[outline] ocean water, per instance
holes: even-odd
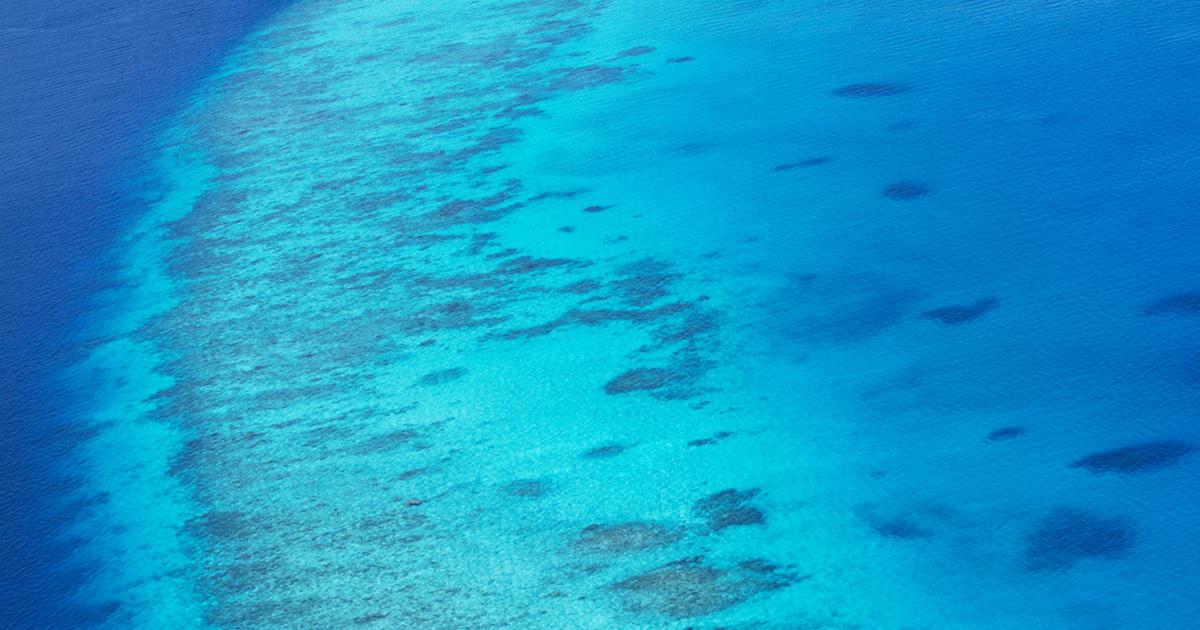
[[[95,255],[108,262],[69,328],[74,357],[55,377],[76,390],[69,425],[83,437],[62,463],[73,472],[70,562],[89,567],[71,598],[99,613],[79,623],[114,627],[745,628],[1185,628],[1196,624],[1200,555],[1190,553],[1197,525],[1197,286],[1200,137],[1200,8],[1189,2],[900,1],[738,2],[297,0],[257,23],[139,137],[138,155],[110,171],[125,208],[118,231]]]
[[[70,535],[68,525],[78,513],[102,498],[89,490],[70,458],[73,448],[88,437],[81,414],[91,395],[86,384],[63,379],[64,369],[84,357],[96,335],[75,325],[87,306],[88,296],[111,283],[113,240],[144,211],[124,195],[121,174],[133,168],[160,124],[190,96],[192,83],[220,62],[222,52],[283,3],[224,0],[188,4],[148,0],[133,4],[102,0],[66,0],[54,2],[15,0],[0,4],[0,428],[0,595],[0,626],[19,628],[85,627],[104,617],[110,607],[80,600],[72,594],[91,572],[76,552],[87,540]]]

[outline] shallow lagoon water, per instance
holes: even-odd
[[[105,340],[71,375],[94,390],[94,437],[79,455],[93,491],[107,496],[78,525],[103,567],[86,595],[115,603],[111,626],[448,627],[1180,628],[1196,617],[1197,558],[1185,553],[1196,514],[1194,283],[1197,102],[1197,9],[1181,2],[1150,9],[1108,3],[866,2],[705,2],[651,7],[631,2],[436,3],[304,0],[283,11],[234,50],[150,147],[155,168],[130,176],[130,191],[149,207],[120,247],[121,282],[98,298],[91,325]]]

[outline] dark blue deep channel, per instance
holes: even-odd
[[[86,297],[105,280],[100,257],[122,226],[138,214],[139,207],[115,193],[113,177],[138,159],[138,143],[229,45],[281,5],[283,0],[125,1],[112,0],[6,0],[0,3],[0,420],[3,432],[0,446],[0,628],[82,628],[100,621],[107,611],[75,603],[71,595],[89,568],[70,565],[71,551],[85,541],[71,540],[63,532],[81,506],[64,500],[79,482],[57,466],[80,438],[68,428],[78,392],[51,383],[51,376],[76,358],[82,349],[65,341]]]

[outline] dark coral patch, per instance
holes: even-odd
[[[582,457],[589,459],[597,459],[614,457],[623,453],[627,447],[621,444],[614,443],[593,448],[583,453]]]
[[[504,280],[484,274],[449,274],[440,276],[433,275],[425,276],[414,276],[410,281],[412,286],[424,290],[439,290],[469,288],[477,289],[492,288],[498,288],[504,284]],[[466,301],[457,300],[447,304],[445,308],[462,310],[472,308]],[[494,258],[497,254],[489,254],[486,258]]]
[[[378,210],[402,205],[412,197],[403,193],[396,192],[394,193],[375,195],[346,195],[348,206],[363,213],[369,213]]]
[[[501,128],[492,130],[482,135],[474,144],[447,156],[444,161],[446,166],[459,164],[477,156],[498,151],[505,146],[520,140],[521,130],[512,128]]]
[[[646,306],[663,297],[667,296],[670,285],[680,274],[671,273],[668,264],[652,259],[645,259],[621,267],[618,272],[622,277],[612,283],[615,290],[626,303],[635,306]]]
[[[1143,443],[1088,455],[1072,463],[1071,468],[1082,468],[1094,473],[1136,473],[1152,471],[1175,463],[1196,449],[1195,445],[1179,440],[1163,440]]]
[[[1154,316],[1167,316],[1172,315],[1193,316],[1200,315],[1200,291],[1175,294],[1164,297],[1147,304],[1142,310],[1143,314]]]
[[[400,330],[410,334],[421,334],[444,329],[465,329],[492,326],[504,322],[504,317],[476,317],[477,312],[482,311],[469,302],[461,300],[457,300],[441,304],[435,304],[420,310],[412,316],[401,321]],[[457,288],[461,285],[452,284],[442,288]]]
[[[191,533],[200,537],[210,537],[230,540],[246,537],[252,532],[260,530],[262,526],[247,514],[235,511],[211,510],[186,522],[185,529]]]
[[[1033,530],[1026,536],[1025,565],[1030,571],[1053,571],[1069,569],[1077,562],[1092,558],[1116,559],[1125,556],[1134,545],[1136,536],[1131,524],[1123,517],[1103,517],[1080,509],[1060,507],[1037,522]]]
[[[686,347],[673,354],[671,368],[638,368],[625,372],[606,383],[604,387],[605,392],[611,395],[640,391],[662,400],[682,400],[698,396],[703,391],[697,386],[700,379],[715,366],[715,362],[705,358]]]
[[[506,261],[496,268],[496,273],[510,275],[539,272],[549,269],[563,267],[576,267],[582,264],[578,261],[559,258],[537,258],[529,256],[521,256]]]
[[[718,442],[712,438],[700,438],[688,442],[687,447],[696,447],[716,444]]]
[[[352,451],[357,454],[373,454],[391,451],[409,442],[419,436],[416,431],[406,429],[375,436],[368,439],[357,445]]]
[[[686,63],[694,60],[694,57],[690,56],[681,56],[679,57],[674,57],[667,60],[667,63],[672,64]]]
[[[560,289],[564,292],[576,294],[584,294],[592,292],[602,287],[601,283],[591,279],[587,280],[581,280],[564,286]]]
[[[537,498],[542,496],[548,491],[545,483],[539,480],[533,479],[519,479],[511,482],[505,485],[503,490],[507,495],[526,498]]]
[[[429,474],[429,469],[424,467],[421,468],[416,468],[407,470],[397,475],[396,480],[403,481]]]
[[[930,310],[921,314],[921,318],[935,320],[947,325],[962,325],[973,321],[999,306],[999,299],[989,297],[981,299],[971,304],[963,305],[953,305]]]
[[[683,359],[679,360],[679,365],[668,368],[635,368],[619,374],[604,385],[604,391],[610,395],[615,395],[636,392],[648,392],[656,397],[664,399],[681,399],[696,395],[691,386],[711,367],[711,363],[700,359]]]
[[[371,612],[355,618],[350,621],[357,625],[362,625],[369,624],[384,620],[389,616],[385,613],[379,612]]]
[[[988,434],[987,440],[993,442],[1010,440],[1019,437],[1025,433],[1025,428],[1017,426],[1009,426],[997,429]]]
[[[636,521],[610,525],[591,524],[584,528],[572,542],[572,547],[582,551],[597,553],[615,554],[626,553],[661,547],[672,544],[683,538],[684,530],[678,527],[670,527],[657,523]]]
[[[604,385],[604,391],[608,394],[612,395],[640,391],[648,391],[664,387],[670,382],[670,371],[663,368],[635,368],[622,373],[612,379]]]
[[[833,91],[834,96],[849,98],[871,98],[893,96],[909,92],[912,88],[902,84],[877,82],[867,82],[846,85]]]
[[[621,81],[624,77],[624,70],[619,67],[607,67],[596,65],[559,70],[559,76],[551,85],[552,89],[571,91],[591,88]]]
[[[502,337],[510,339],[533,337],[549,334],[562,327],[579,325],[584,326],[596,326],[621,321],[635,323],[642,323],[674,315],[689,308],[690,305],[683,303],[673,303],[647,310],[617,309],[604,309],[590,310],[572,309],[555,320],[527,328],[508,331]]]
[[[717,531],[728,527],[735,526],[763,524],[765,521],[765,516],[762,511],[757,508],[749,507],[745,507],[735,509],[725,512],[714,518],[711,524],[712,530]]]
[[[707,615],[732,607],[758,594],[782,588],[803,579],[792,574],[778,572],[767,562],[753,562],[748,566],[739,566],[734,569],[725,569],[707,565],[702,557],[692,557],[668,563],[644,573],[613,583],[608,587],[624,595],[626,608],[632,612],[658,614],[674,619],[682,619]]]
[[[421,377],[417,382],[418,385],[427,386],[434,386],[448,383],[463,377],[468,371],[464,368],[453,368],[431,372]]]
[[[739,567],[748,571],[761,574],[770,574],[775,572],[781,567],[761,558],[756,558],[745,560],[738,563]]]
[[[673,343],[692,340],[697,337],[714,331],[718,324],[718,314],[711,312],[692,312],[683,321],[662,326],[654,331],[655,338],[664,343]]]
[[[314,183],[312,187],[313,190],[339,190],[355,183],[361,180],[361,177],[348,177],[350,178],[345,178],[330,180],[326,180]]]
[[[726,489],[703,498],[693,504],[693,513],[706,519],[710,530],[719,531],[727,527],[764,524],[766,520],[765,513],[748,503],[761,491],[756,488],[743,491],[732,489]]]
[[[825,164],[830,162],[831,158],[824,156],[820,156],[793,162],[791,162],[778,165],[772,168],[772,171],[779,172],[787,171],[802,168],[806,168]]]
[[[546,114],[544,110],[535,107],[521,108],[508,107],[496,114],[496,118],[504,118],[512,120],[517,120],[526,117],[540,117]]]
[[[541,22],[528,30],[529,34],[536,34],[536,40],[542,43],[551,44],[560,44],[587,33],[590,29],[587,24],[576,21],[554,19]]]
[[[890,183],[882,191],[882,195],[887,198],[896,201],[911,201],[919,199],[929,195],[932,191],[932,187],[926,184],[917,181],[907,180]]]
[[[577,189],[556,191],[550,191],[539,193],[530,199],[531,202],[539,201],[547,199],[570,199],[586,193],[588,189],[581,188]]]
[[[637,46],[622,51],[616,56],[621,57],[633,57],[646,55],[655,52],[656,48],[649,46]]]
[[[491,259],[496,259],[505,258],[517,254],[519,250],[512,248],[507,248],[494,252],[487,255],[486,258]]]
[[[591,205],[584,208],[582,212],[591,213],[598,213],[612,208],[614,206],[608,205]]]
[[[722,578],[726,576],[726,571],[702,564],[702,558],[690,558],[669,563],[645,573],[616,582],[611,587],[632,595],[627,602],[628,609],[637,612],[653,611],[678,619],[710,614],[740,602],[745,597],[738,597],[737,589],[722,583]]]

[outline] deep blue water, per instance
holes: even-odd
[[[448,627],[1183,628],[1199,616],[1200,557],[1189,553],[1200,514],[1197,348],[1200,179],[1200,9],[1192,2],[899,1],[526,1],[299,0],[286,3],[24,4],[0,14],[3,404],[4,623],[16,627]]]
[[[4,437],[0,442],[0,496],[2,601],[0,624],[16,628],[76,627],[94,622],[96,610],[74,602],[70,595],[88,568],[62,566],[77,543],[62,534],[77,508],[62,501],[82,480],[57,466],[82,436],[73,427],[75,405],[87,394],[56,383],[55,374],[80,357],[81,346],[68,340],[88,296],[108,281],[103,259],[114,238],[139,213],[138,205],[123,197],[115,179],[138,155],[139,144],[187,93],[190,85],[218,60],[222,50],[284,3],[276,0],[164,1],[130,3],[107,0],[12,0],[0,6],[0,220],[0,419]]]

